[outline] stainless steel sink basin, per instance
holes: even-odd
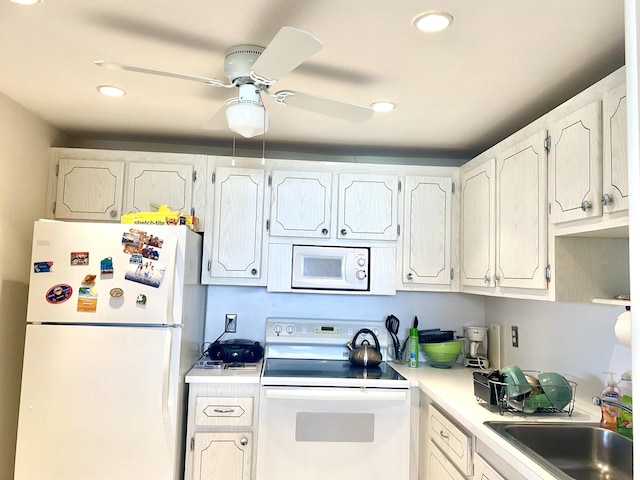
[[[500,422],[484,422],[491,428],[560,479],[594,480],[599,479],[632,480],[632,440],[612,431],[600,428],[598,423],[548,423]]]

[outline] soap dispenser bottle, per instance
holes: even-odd
[[[632,373],[630,369],[623,373],[618,384],[621,402],[632,407]],[[622,434],[630,438],[633,436],[633,421],[632,412],[622,409],[621,408],[617,420],[617,431]]]
[[[601,417],[600,426],[613,431],[617,431],[617,419],[619,415],[619,408],[602,402],[601,405]],[[614,372],[603,372],[609,375],[606,386],[602,393],[601,398],[603,400],[614,400],[619,401],[620,395],[618,387],[614,379]]]

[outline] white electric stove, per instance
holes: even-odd
[[[266,324],[265,357],[261,383],[258,449],[257,480],[299,480],[324,480],[328,478],[350,478],[366,472],[369,480],[409,480],[410,383],[385,361],[373,368],[354,367],[350,364],[346,345],[361,328],[366,327],[376,333],[384,360],[389,358],[387,333],[383,322],[315,319],[269,318]],[[357,341],[358,346],[367,336],[361,335]]]

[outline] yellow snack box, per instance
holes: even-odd
[[[192,230],[196,230],[198,223],[198,218],[191,215],[185,215],[176,211],[171,211],[167,205],[160,205],[157,212],[131,212],[121,216],[121,224],[150,225],[186,225]]]

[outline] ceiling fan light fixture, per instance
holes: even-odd
[[[234,132],[246,138],[250,138],[267,132],[269,127],[269,116],[263,105],[257,105],[253,103],[237,103],[229,106],[226,111],[226,115],[228,127]]]
[[[389,112],[395,109],[396,105],[394,103],[387,101],[378,101],[370,104],[370,106],[374,111],[379,112]]]
[[[126,94],[125,90],[121,89],[121,88],[110,85],[101,85],[96,87],[99,93],[106,96],[113,97],[120,97]]]
[[[440,11],[430,11],[421,14],[414,18],[413,25],[419,30],[423,32],[438,32],[446,29],[453,23],[453,17],[449,13]]]

